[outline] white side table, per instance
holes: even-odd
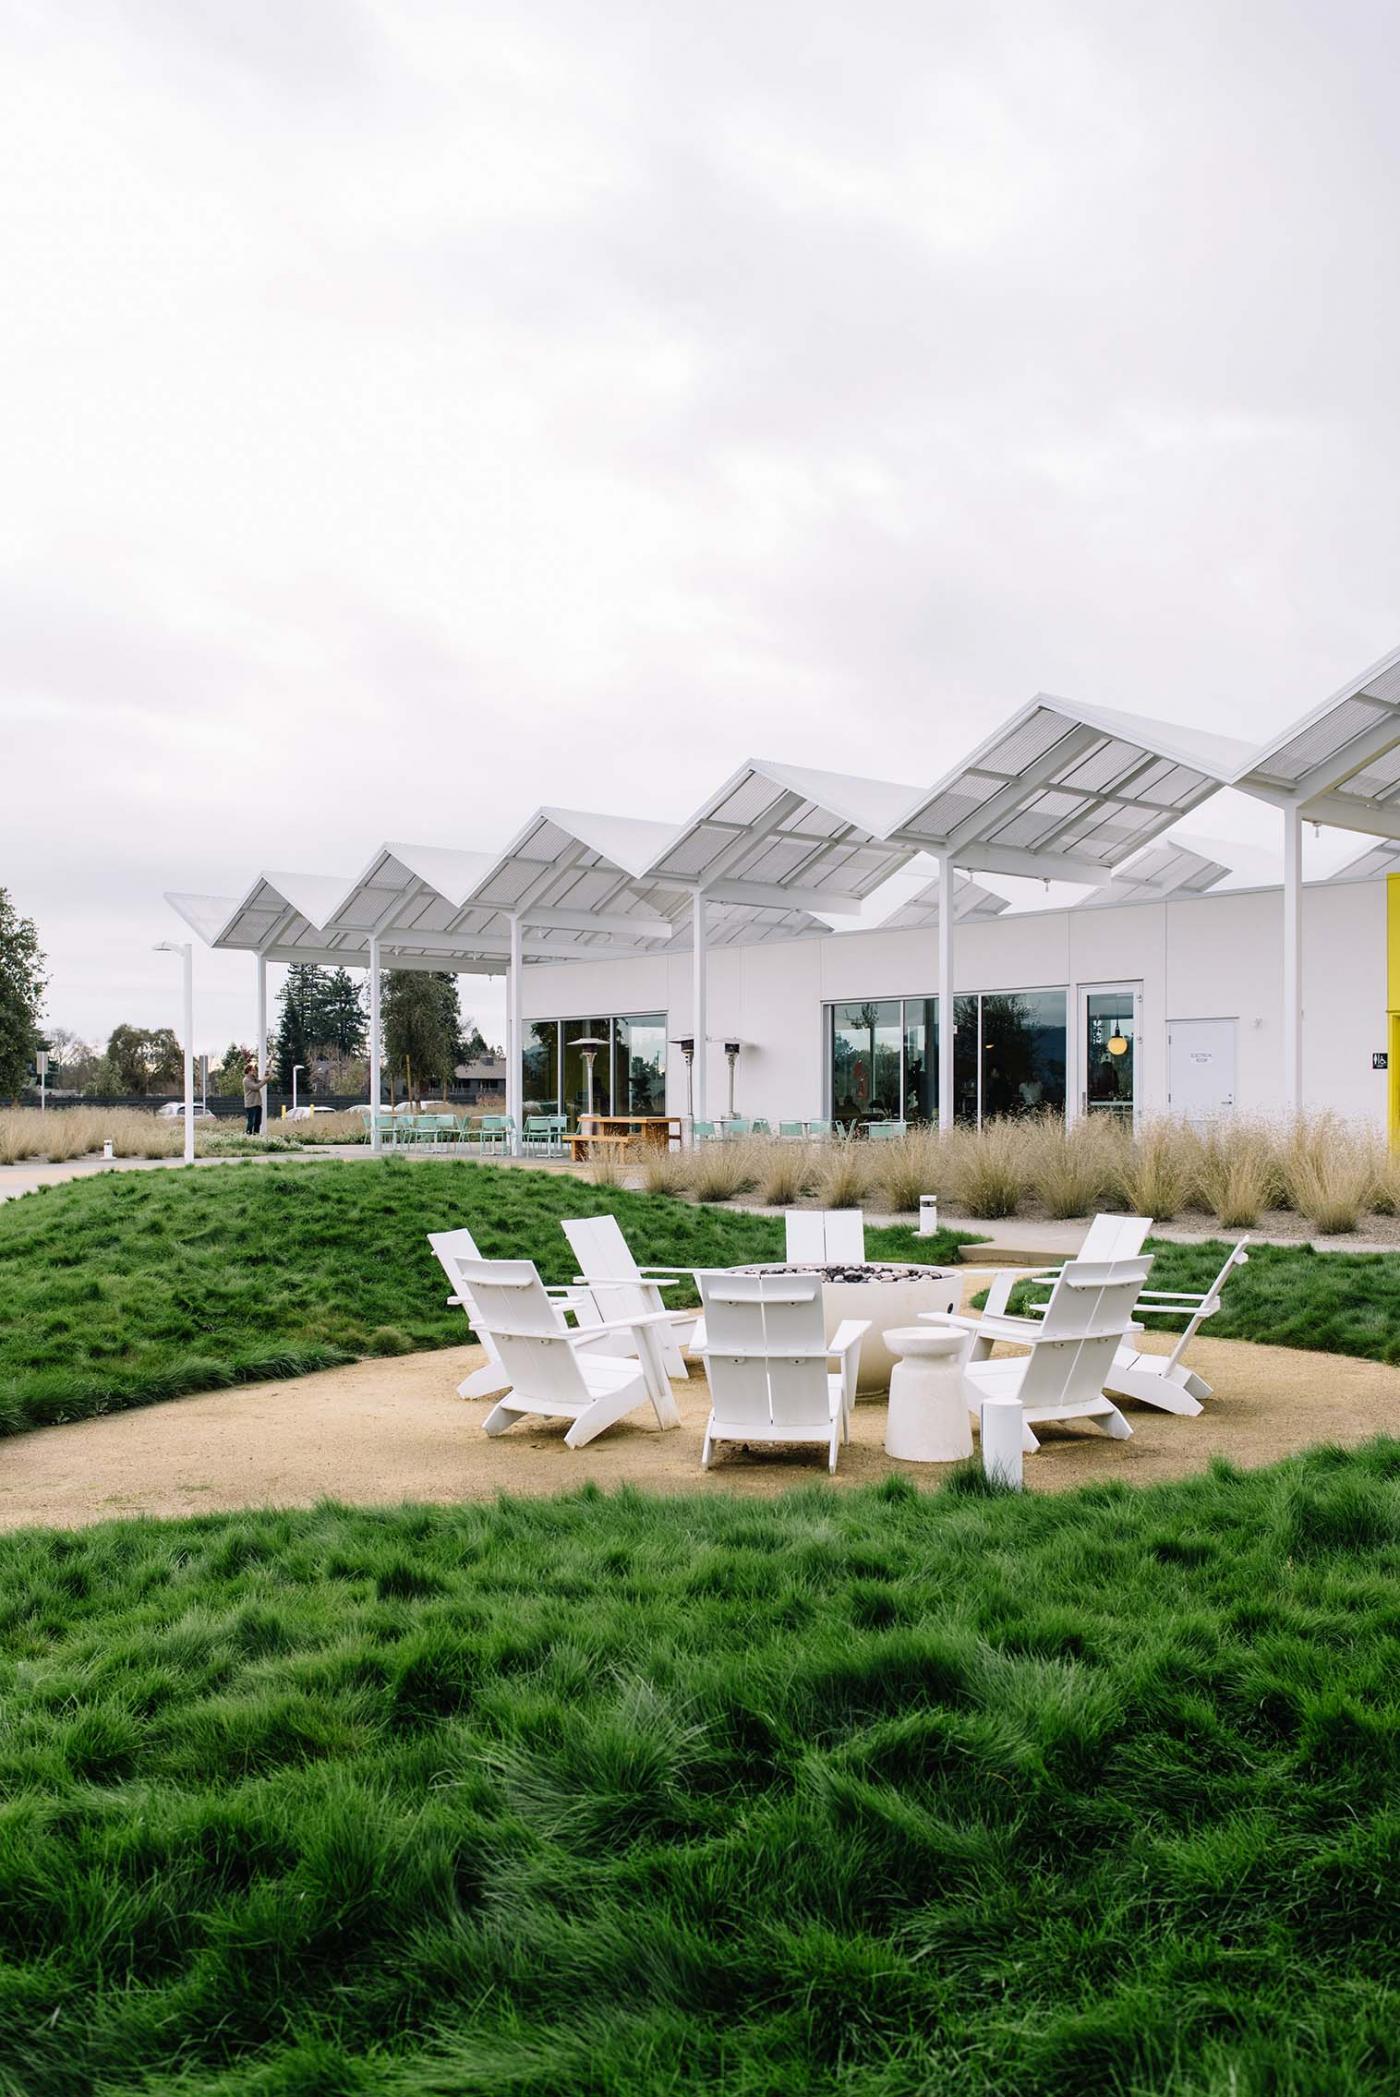
[[[968,1339],[962,1332],[926,1325],[888,1329],[884,1337],[891,1353],[898,1358],[891,1377],[885,1447],[888,1455],[912,1462],[952,1462],[972,1455],[970,1416],[963,1389],[961,1366]]]

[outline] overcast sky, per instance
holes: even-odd
[[[821,0],[508,0],[0,0],[0,601],[5,885],[38,922],[53,965],[49,1019],[91,1033],[178,1017],[164,888],[239,893],[261,867],[356,873],[384,837],[491,848],[543,800],[679,818],[747,754],[928,781],[1037,688],[1259,737],[1400,640],[1396,231],[1400,9],[1343,0],[821,5]],[[199,959],[197,1047],[250,1035],[252,962]],[[464,1002],[499,1033],[499,990],[464,984]]]

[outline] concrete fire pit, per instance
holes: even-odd
[[[961,1300],[961,1282],[952,1270],[920,1265],[887,1263],[773,1263],[755,1264],[733,1270],[745,1274],[821,1274],[826,1338],[830,1339],[844,1319],[869,1320],[870,1328],[862,1343],[857,1389],[859,1395],[887,1394],[895,1361],[884,1341],[884,1332],[916,1322],[922,1311],[957,1311]]]

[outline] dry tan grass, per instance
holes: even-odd
[[[691,1182],[694,1154],[683,1149],[672,1150],[656,1145],[648,1144],[641,1147],[634,1160],[635,1175],[643,1190],[650,1193],[676,1196],[686,1191]]]
[[[872,1194],[892,1214],[917,1212],[921,1195],[945,1195],[951,1179],[951,1146],[933,1128],[915,1128],[893,1141],[875,1147],[871,1158],[874,1174]]]
[[[1279,1175],[1291,1207],[1325,1235],[1355,1232],[1363,1214],[1377,1207],[1391,1191],[1392,1167],[1384,1146],[1372,1132],[1351,1127],[1335,1116],[1323,1115],[1297,1121],[1283,1133],[1279,1148]]]
[[[1209,1123],[1198,1131],[1186,1131],[1186,1140],[1195,1145],[1195,1189],[1204,1206],[1227,1228],[1249,1228],[1256,1224],[1261,1213],[1275,1204],[1284,1190],[1276,1132],[1266,1121],[1243,1117]]]
[[[1159,1221],[1169,1221],[1189,1205],[1197,1188],[1199,1147],[1190,1130],[1179,1121],[1159,1119],[1145,1122],[1133,1141],[1126,1145],[1118,1162],[1116,1189],[1130,1213],[1150,1216]]]
[[[696,1198],[702,1201],[719,1202],[731,1199],[754,1186],[761,1168],[762,1155],[771,1140],[760,1137],[712,1141],[701,1144],[691,1155],[693,1160],[689,1183]]]
[[[755,1145],[757,1164],[755,1190],[760,1201],[766,1205],[783,1208],[791,1206],[803,1198],[816,1183],[819,1171],[819,1158],[814,1148],[806,1143],[787,1139],[773,1139],[770,1143],[758,1138]]]
[[[820,1147],[816,1155],[814,1189],[821,1207],[828,1209],[860,1207],[876,1186],[877,1172],[872,1146],[849,1137],[837,1137]]]
[[[951,1138],[952,1154],[951,1199],[971,1217],[991,1219],[1017,1214],[1028,1189],[1029,1160],[1026,1128],[1023,1122],[1000,1120],[985,1124],[981,1129],[954,1131]]]
[[[1024,1127],[1025,1172],[1029,1188],[1052,1218],[1075,1218],[1096,1213],[1117,1189],[1123,1160],[1130,1147],[1130,1132],[1105,1115],[1087,1115],[1070,1125],[1059,1114],[1036,1115]]]

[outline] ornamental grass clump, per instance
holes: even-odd
[[[793,1205],[809,1191],[817,1176],[817,1167],[811,1146],[802,1142],[775,1138],[767,1141],[755,1141],[757,1165],[755,1190],[762,1204],[783,1208]]]
[[[890,1214],[915,1213],[923,1195],[942,1195],[946,1190],[950,1175],[949,1147],[934,1128],[918,1128],[887,1144],[879,1146],[872,1160],[875,1176],[873,1196]]]
[[[1097,1212],[1117,1189],[1121,1163],[1127,1147],[1127,1133],[1113,1118],[1099,1114],[1089,1115],[1070,1126],[1059,1114],[1041,1115],[1024,1124],[1024,1154],[1030,1189],[1051,1218],[1076,1218]]]
[[[820,1207],[831,1209],[861,1207],[875,1185],[876,1175],[871,1146],[858,1141],[852,1134],[833,1138],[818,1154],[815,1188]]]
[[[993,1219],[1017,1214],[1027,1192],[1030,1164],[1027,1126],[1023,1120],[998,1119],[984,1124],[980,1130],[956,1132],[953,1138],[953,1160],[950,1193],[957,1206],[972,1217]]]
[[[1145,1123],[1133,1140],[1125,1145],[1117,1165],[1116,1190],[1129,1212],[1163,1221],[1171,1220],[1189,1205],[1196,1187],[1199,1158],[1197,1141],[1186,1124],[1166,1118]]]
[[[691,1183],[695,1153],[682,1149],[673,1150],[659,1145],[648,1144],[642,1147],[637,1172],[639,1183],[644,1191],[653,1194],[677,1195],[685,1191]]]
[[[703,1202],[721,1202],[730,1200],[751,1188],[757,1176],[758,1162],[749,1141],[738,1138],[705,1142],[692,1153],[693,1163],[689,1184],[697,1199]]]
[[[1247,1228],[1255,1226],[1262,1212],[1276,1203],[1284,1186],[1274,1131],[1266,1123],[1242,1118],[1208,1122],[1198,1134],[1194,1186],[1203,1206],[1213,1212],[1224,1227]]]
[[[1336,1115],[1326,1114],[1296,1120],[1282,1139],[1279,1159],[1282,1181],[1290,1206],[1325,1236],[1355,1232],[1362,1215],[1375,1206],[1389,1177],[1388,1160],[1371,1132],[1350,1127]]]

